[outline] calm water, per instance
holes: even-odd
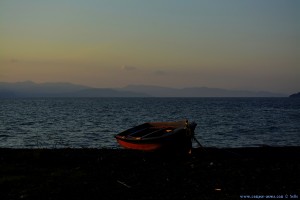
[[[187,118],[197,123],[196,136],[204,146],[227,147],[237,147],[266,145],[277,146],[300,146],[300,100],[287,98],[73,98],[47,98],[43,99],[0,99],[0,147],[21,148],[60,148],[64,147],[119,148],[113,136],[118,133],[133,126],[149,121],[168,121],[179,120]]]

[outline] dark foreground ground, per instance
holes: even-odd
[[[187,157],[179,155],[170,155],[166,153],[149,153],[115,149],[0,149],[0,199],[127,199],[173,199],[239,199],[272,198],[279,197],[291,199],[293,197],[300,199],[300,147],[286,147],[282,148],[268,147],[256,148],[224,149],[206,148],[206,152],[201,149],[194,149],[192,155]]]

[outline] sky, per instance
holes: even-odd
[[[183,0],[50,0],[0,0],[0,82],[17,82],[30,80],[38,83],[47,82],[69,82],[102,88],[109,87],[122,87],[132,84],[158,85],[178,88],[189,87],[207,87],[288,93],[300,92],[300,1],[296,0]]]

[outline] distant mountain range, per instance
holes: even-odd
[[[282,94],[263,91],[256,92],[252,91],[240,90],[230,90],[217,88],[199,87],[189,87],[180,89],[164,87],[157,86],[141,85],[130,85],[123,88],[123,90],[134,92],[143,93],[149,94],[148,95],[150,96],[163,97],[285,97],[288,95]]]
[[[18,98],[41,97],[144,97],[147,95],[137,93],[135,92],[118,90],[109,88],[96,88],[68,83],[40,83],[40,84],[29,81],[24,82],[8,83],[0,82],[0,98]]]
[[[179,89],[173,88],[156,86],[146,85],[131,85],[121,88],[96,88],[85,86],[68,83],[36,83],[29,81],[24,82],[10,83],[0,82],[0,98],[18,98],[41,97],[287,97],[288,95],[284,94],[261,91],[259,92],[239,90],[230,90],[217,88],[197,87],[191,87]]]

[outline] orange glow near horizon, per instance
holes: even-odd
[[[152,2],[142,2],[138,1],[126,2],[119,0],[112,2],[97,2],[89,0],[82,2],[69,0],[45,2],[38,2],[31,0],[24,2],[18,2],[5,0],[0,2],[0,44],[0,82],[13,82],[30,80],[38,82],[70,82],[99,87],[120,87],[130,84],[147,84],[176,87],[199,86],[260,90],[288,93],[299,90],[300,59],[299,42],[299,3],[289,0],[283,2],[279,1],[223,2],[198,1],[176,2],[170,3],[166,1]]]

